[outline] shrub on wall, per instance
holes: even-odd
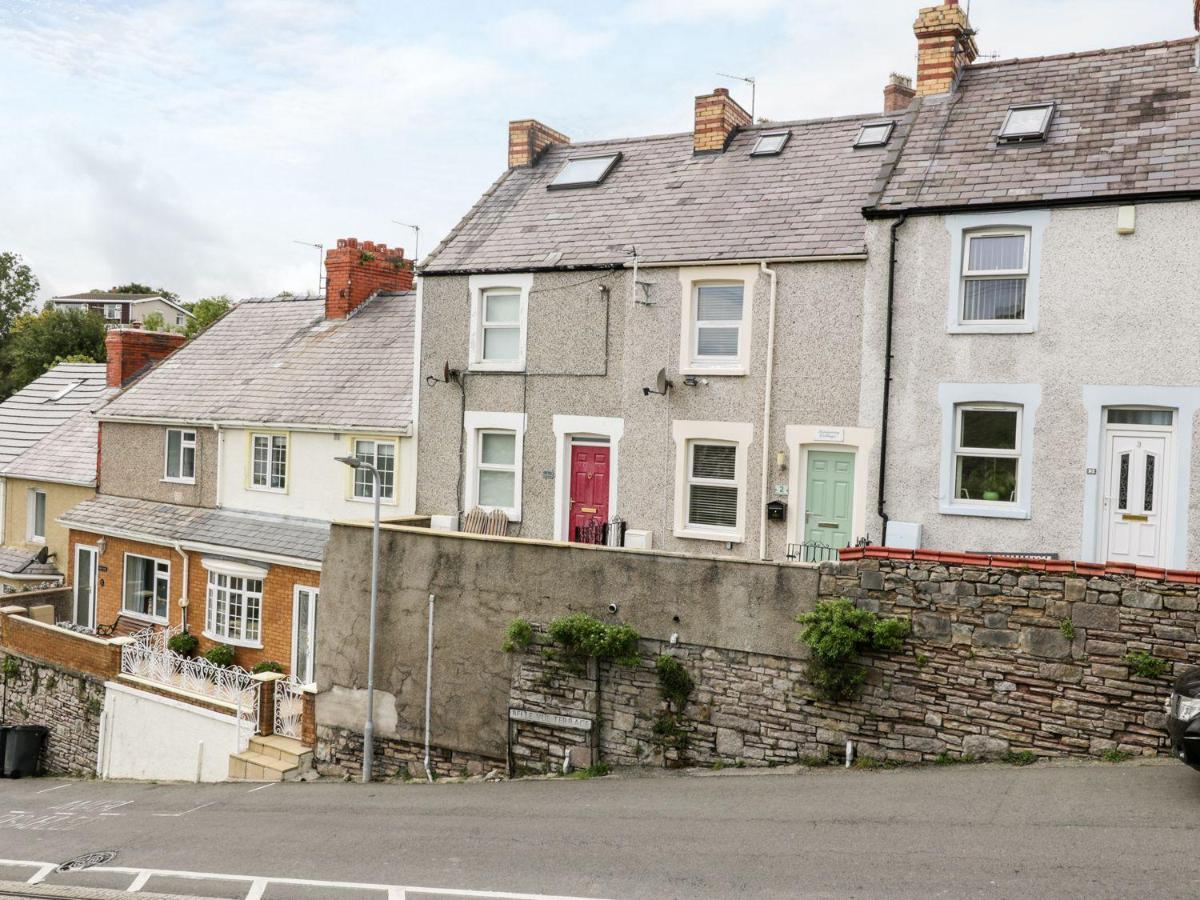
[[[798,639],[809,647],[811,653],[808,670],[809,680],[824,698],[834,702],[856,699],[860,694],[867,670],[857,662],[858,655],[868,651],[891,653],[899,651],[909,632],[909,622],[903,619],[883,619],[871,611],[858,608],[851,600],[842,599],[819,601],[814,609],[797,617],[797,622],[804,627]]]
[[[235,653],[234,648],[228,645],[220,644],[211,648],[203,654],[204,658],[215,665],[223,668],[233,665],[235,657]]]
[[[272,673],[284,674],[284,667],[278,662],[271,660],[264,660],[255,664],[251,670],[253,674]]]
[[[638,647],[639,635],[632,627],[625,625],[614,625],[603,623],[587,613],[580,612],[553,619],[547,627],[547,634],[558,648],[551,653],[577,672],[584,669],[589,658],[630,666],[639,662]]]
[[[1149,679],[1156,679],[1164,676],[1170,671],[1170,664],[1166,661],[1153,656],[1150,652],[1138,650],[1127,653],[1125,659],[1130,668],[1131,673],[1136,676]]]
[[[501,648],[506,654],[526,650],[533,641],[533,627],[527,620],[519,618],[510,623],[506,632],[506,636]]]

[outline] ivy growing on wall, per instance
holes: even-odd
[[[804,626],[798,639],[810,648],[808,678],[821,696],[834,702],[857,699],[866,676],[866,668],[856,661],[863,652],[893,653],[900,650],[909,632],[909,622],[903,619],[885,619],[868,610],[858,608],[852,601],[843,598],[818,602],[814,609],[797,617],[797,622]]]
[[[673,656],[662,654],[655,661],[655,669],[658,679],[660,692],[668,708],[656,717],[652,728],[655,741],[663,750],[673,748],[683,752],[688,746],[689,731],[684,724],[684,714],[687,703],[696,686],[688,670]]]

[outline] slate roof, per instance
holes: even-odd
[[[99,418],[134,418],[209,423],[287,424],[321,426],[326,428],[403,430],[411,424],[415,326],[415,293],[378,294],[344,320],[324,320],[324,300],[250,300],[241,302],[194,340],[182,347],[100,409]]]
[[[152,299],[168,300],[160,294],[150,294],[128,293],[105,291],[91,291],[68,295],[60,295],[51,299],[55,300],[78,301],[92,300],[115,303],[120,302],[134,302]]]
[[[93,413],[95,407],[118,391],[114,388],[106,388],[101,394],[101,398],[90,407],[77,413],[29,448],[0,470],[0,476],[94,487],[96,482],[98,439],[98,423]]]
[[[329,535],[329,524],[320,520],[178,505],[106,495],[98,495],[77,505],[59,517],[59,524],[95,533],[129,535],[153,543],[176,542],[207,544],[228,549],[272,554],[319,562]]]
[[[40,575],[53,576],[63,574],[52,563],[36,563],[37,551],[31,551],[20,548],[5,546],[0,546],[0,574],[17,575]]]
[[[886,187],[869,204],[877,211],[1005,203],[1065,201],[1114,195],[1155,193],[1200,188],[1200,77],[1195,68],[1195,38],[1139,46],[973,65],[965,69],[957,92],[925,98]],[[1010,106],[1053,101],[1058,106],[1045,142],[998,145],[996,139]]]
[[[499,179],[451,233],[419,266],[421,274],[614,266],[629,262],[628,249],[636,246],[640,260],[645,263],[756,258],[814,257],[865,254],[865,229],[861,214],[887,148],[853,149],[862,123],[887,120],[878,114],[758,125],[739,131],[723,153],[693,155],[691,133],[551,146],[533,167],[513,167]],[[599,186],[549,191],[546,187],[569,158],[620,151],[622,158]],[[789,129],[792,135],[778,156],[749,155],[761,133]]]
[[[0,469],[4,468],[24,452],[80,412],[89,408],[106,392],[106,368],[104,364],[82,363],[64,363],[53,368],[0,404]],[[51,399],[73,382],[79,385],[58,400]],[[93,445],[92,452],[93,468],[95,449]]]

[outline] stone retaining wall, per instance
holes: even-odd
[[[1166,750],[1164,703],[1174,675],[1193,664],[1200,653],[1200,584],[1105,573],[1095,576],[1031,570],[1010,562],[995,566],[920,561],[909,559],[871,558],[822,565],[819,591],[822,599],[845,597],[880,614],[911,619],[913,632],[900,653],[867,657],[868,677],[860,700],[834,704],[817,697],[808,683],[803,660],[702,646],[643,641],[643,662],[639,667],[601,666],[598,702],[594,680],[577,677],[533,648],[514,663],[510,706],[563,715],[599,717],[597,746],[601,759],[614,764],[738,763],[771,766],[842,753],[849,739],[860,755],[906,762],[932,761],[940,757],[989,757],[1026,749],[1041,757],[1098,755],[1110,749],[1151,756]],[[673,747],[662,737],[663,702],[652,662],[661,651],[677,656],[697,684],[681,722],[686,747]],[[513,760],[519,765],[540,769],[559,764],[565,751],[580,745],[580,732],[542,726],[514,728]],[[1141,650],[1168,664],[1168,673],[1154,679],[1132,675],[1126,655]]]
[[[317,724],[315,728],[316,743],[313,762],[321,775],[362,775],[364,737],[361,732],[347,728],[325,724]],[[406,778],[425,779],[423,744],[376,736],[374,743],[373,779]],[[437,746],[431,746],[431,769],[438,777],[483,774],[495,769],[504,771],[506,762],[502,759],[464,753]]]
[[[4,724],[37,724],[49,727],[50,732],[42,763],[45,774],[94,775],[96,770],[100,716],[103,706],[105,690],[103,679],[0,649],[0,721]]]

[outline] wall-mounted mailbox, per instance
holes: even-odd
[[[766,507],[768,520],[777,521],[785,521],[787,517],[787,502],[780,500],[776,500],[768,503]]]

